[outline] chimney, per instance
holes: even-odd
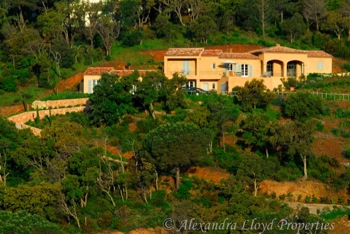
[[[276,44],[276,47],[280,47],[280,44]]]

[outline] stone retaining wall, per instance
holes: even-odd
[[[80,98],[76,99],[69,99],[57,100],[39,101],[37,100],[32,103],[32,108],[34,109],[38,108],[39,109],[59,108],[71,106],[73,107],[76,106],[82,106],[86,105],[89,99],[90,98]]]
[[[34,127],[24,124],[18,123],[20,124],[16,124],[17,129],[25,129],[29,128],[32,132],[33,134],[37,136],[41,136],[42,129],[41,129]]]
[[[80,107],[63,108],[57,109],[43,110],[39,110],[39,118],[41,119],[45,117],[46,116],[53,115],[51,116],[57,115],[61,115],[72,112],[80,112],[84,111],[85,107],[83,106],[78,106]],[[18,124],[21,123],[21,124],[25,123],[30,120],[33,121],[35,120],[37,113],[37,111],[27,111],[29,112],[24,112],[20,114],[15,115],[8,118],[8,120]]]

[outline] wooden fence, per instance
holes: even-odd
[[[346,101],[350,101],[350,93],[333,93],[325,92],[311,91],[307,91],[313,95],[319,96],[321,99],[330,100],[337,100]],[[287,91],[281,92],[278,91],[276,92],[278,96],[286,96],[292,93],[296,93],[291,91]],[[233,91],[227,94],[230,94],[228,95],[236,96],[238,95],[238,91]]]

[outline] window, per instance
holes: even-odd
[[[324,62],[323,61],[319,61],[318,63],[317,61],[317,69],[319,70],[323,70],[324,68]]]
[[[189,81],[188,83],[188,87],[195,88],[196,86],[196,81]]]
[[[296,77],[296,64],[294,63],[288,63],[287,66],[287,76],[290,77]]]
[[[246,77],[248,77],[249,72],[248,71],[248,64],[241,64],[241,76]]]
[[[212,69],[216,69],[216,64],[214,62],[212,65]]]
[[[189,75],[190,73],[190,61],[183,61],[182,67],[182,71],[183,75]]]
[[[226,63],[224,64],[225,70],[232,71],[233,69],[233,64],[231,63]]]
[[[272,62],[268,62],[267,65],[267,75],[269,76],[273,76],[273,63]]]

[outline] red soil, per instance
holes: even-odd
[[[344,162],[345,163],[350,162],[350,160],[347,159],[342,155],[347,145],[347,143],[345,139],[341,137],[337,137],[335,136],[331,133],[317,133],[314,140],[312,149],[314,153],[318,156],[327,155],[330,157],[335,158],[340,162]]]
[[[0,107],[0,115],[5,116],[9,116],[19,113],[24,112],[24,109],[23,105],[14,105],[16,106],[12,106]]]
[[[218,184],[222,179],[226,179],[230,177],[230,173],[227,172],[222,169],[218,168],[210,167],[193,167],[188,170],[188,174],[192,177],[194,176],[200,179],[203,179],[207,181],[211,181],[216,184]]]
[[[260,188],[260,192],[266,194],[270,194],[274,192],[278,198],[280,194],[281,195],[286,195],[289,193],[293,195],[290,201],[297,201],[300,194],[302,196],[300,201],[304,203],[306,195],[311,197],[314,196],[319,199],[322,197],[330,199],[335,199],[337,202],[339,198],[343,198],[343,201],[346,201],[347,198],[346,189],[336,192],[329,188],[329,186],[317,181],[308,181],[286,182],[279,182],[268,180],[266,180],[261,183]]]

